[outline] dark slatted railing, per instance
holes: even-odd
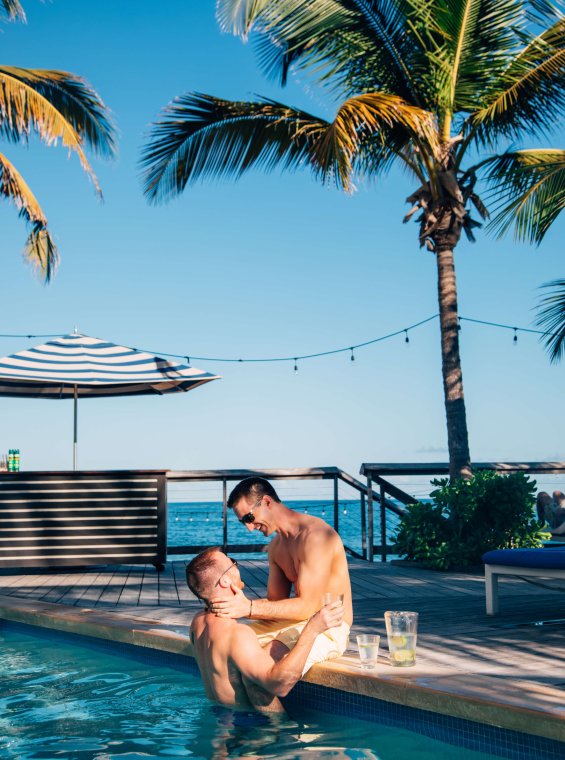
[[[166,475],[164,471],[125,471],[83,472],[25,472],[0,475],[0,567],[36,567],[111,564],[154,564],[162,567],[166,557]]]

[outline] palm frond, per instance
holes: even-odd
[[[565,207],[565,150],[540,149],[502,154],[492,165],[488,174],[488,179],[493,189],[490,195],[496,200],[495,216],[490,226],[500,237],[507,232],[510,227],[514,226],[516,238],[539,244],[553,223]]]
[[[26,69],[18,67],[0,66],[0,106],[3,116],[0,126],[0,134],[17,141],[32,128],[39,132],[44,140],[50,141],[54,138],[63,137],[63,130],[60,124],[60,118],[64,119],[76,134],[81,144],[86,143],[97,155],[110,156],[116,153],[115,130],[108,109],[91,85],[83,79],[71,73],[54,70]],[[43,125],[53,123],[59,124],[51,130]],[[72,144],[77,138],[69,137]]]
[[[58,253],[47,228],[47,220],[41,207],[28,185],[13,164],[4,155],[0,154],[0,196],[12,201],[15,205],[19,214],[31,227],[24,251],[24,257],[41,275],[47,283],[50,280],[56,269],[58,262]]]
[[[558,363],[565,354],[565,280],[555,280],[544,284],[542,288],[554,288],[553,292],[541,299],[535,324],[547,331],[541,339],[544,344],[552,363]]]
[[[341,104],[333,122],[328,125],[319,143],[318,165],[326,172],[325,165],[337,167],[333,172],[339,179],[338,183],[347,190],[352,189],[349,183],[356,164],[368,166],[375,172],[381,168],[381,163],[392,157],[391,153],[398,156],[409,150],[413,142],[423,145],[428,153],[437,155],[439,149],[434,119],[430,113],[406,103],[398,96],[377,92],[353,97]]]
[[[51,235],[48,229],[36,223],[33,227],[27,239],[24,251],[24,258],[44,279],[45,283],[48,283],[54,275],[59,262],[59,257],[58,252]]]
[[[255,23],[262,18],[262,14],[268,10],[268,6],[272,4],[272,0],[217,0],[216,5],[216,15],[222,31],[229,32],[246,39]]]
[[[29,134],[35,131],[43,142],[49,145],[57,144],[60,140],[62,145],[77,154],[82,167],[93,183],[97,193],[101,195],[100,187],[84,151],[84,142],[94,143],[96,147],[112,149],[111,130],[109,134],[104,131],[96,130],[92,111],[87,103],[71,98],[64,86],[60,88],[47,82],[49,77],[26,70],[9,67],[0,67],[0,107],[3,117],[0,121],[0,134],[14,143],[29,139]],[[49,97],[56,101],[57,106],[51,102]]]
[[[414,61],[418,48],[417,41],[407,35],[406,19],[410,9],[409,0],[281,0],[277,2],[261,0],[219,0],[220,19],[231,19],[232,31],[256,32],[259,38],[258,50],[261,66],[269,75],[276,75],[284,84],[290,66],[294,64],[317,74],[318,80],[326,83],[333,80],[347,95],[380,89],[393,92],[413,104],[419,103]],[[233,11],[240,21],[233,21]]]
[[[559,121],[557,117],[565,107],[565,17],[560,19],[536,37],[527,41],[492,85],[490,91],[485,93],[485,104],[471,115],[470,122],[479,142],[485,144],[494,137],[503,136],[511,141],[525,134],[536,136],[547,135]]]
[[[6,16],[9,21],[19,21],[26,22],[26,17],[23,8],[18,0],[0,0],[0,15]]]
[[[434,14],[427,22],[430,61],[435,72],[435,84],[438,106],[450,114],[473,111],[477,109],[477,97],[488,88],[493,79],[506,68],[511,53],[516,47],[516,27],[523,18],[523,0],[445,0],[433,4]],[[430,3],[425,0],[414,0],[419,7],[430,8]]]
[[[372,162],[390,155],[389,148],[380,152],[373,150],[376,142],[386,147],[393,138],[399,148],[416,138],[432,146],[435,134],[431,114],[407,104],[399,97],[380,93],[370,93],[345,101],[338,110],[335,119],[330,122],[269,99],[252,102],[232,102],[200,94],[186,94],[168,106],[154,126],[142,156],[144,194],[152,201],[165,200],[182,192],[188,183],[204,176],[219,178],[228,176],[237,178],[250,168],[259,167],[271,172],[276,166],[288,169],[308,167],[325,182],[332,181],[350,193],[354,188],[352,177],[355,167],[361,165],[365,148],[373,144]]]
[[[144,193],[151,202],[167,200],[183,191],[187,184],[205,176],[214,178],[239,177],[250,168],[258,166],[269,172],[278,166],[289,169],[299,168],[311,162],[310,148],[313,134],[323,128],[325,122],[306,113],[266,99],[254,102],[229,101],[198,93],[188,93],[176,99],[163,110],[161,117],[153,126],[146,145],[143,149],[141,162]]]

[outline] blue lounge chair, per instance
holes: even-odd
[[[503,575],[511,575],[525,577],[560,578],[565,580],[565,549],[557,548],[550,549],[542,548],[534,548],[532,549],[506,549],[490,551],[482,556],[485,566],[486,610],[487,615],[495,615],[498,611],[498,576]]]

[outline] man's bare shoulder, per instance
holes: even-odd
[[[251,654],[261,649],[257,636],[253,629],[248,625],[241,623],[237,623],[231,631],[231,651],[238,653]]]
[[[305,519],[302,525],[303,529],[302,532],[303,538],[309,542],[325,542],[338,540],[341,544],[341,540],[338,533],[326,522],[320,518],[312,516],[305,516]]]

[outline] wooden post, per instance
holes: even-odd
[[[382,484],[380,486],[380,515],[381,549],[381,562],[387,562],[387,547],[386,524],[385,490]]]
[[[373,521],[373,501],[372,478],[369,474],[367,480],[367,511],[368,533],[367,556],[367,561],[373,561],[374,534]]]
[[[367,559],[367,542],[366,519],[366,507],[365,494],[361,493],[361,530],[362,550],[362,554],[365,559]]]
[[[334,527],[335,531],[339,533],[339,508],[338,485],[338,479],[337,474],[334,478]]]
[[[223,551],[225,552],[227,548],[228,541],[227,520],[227,481],[224,477],[223,481]]]

